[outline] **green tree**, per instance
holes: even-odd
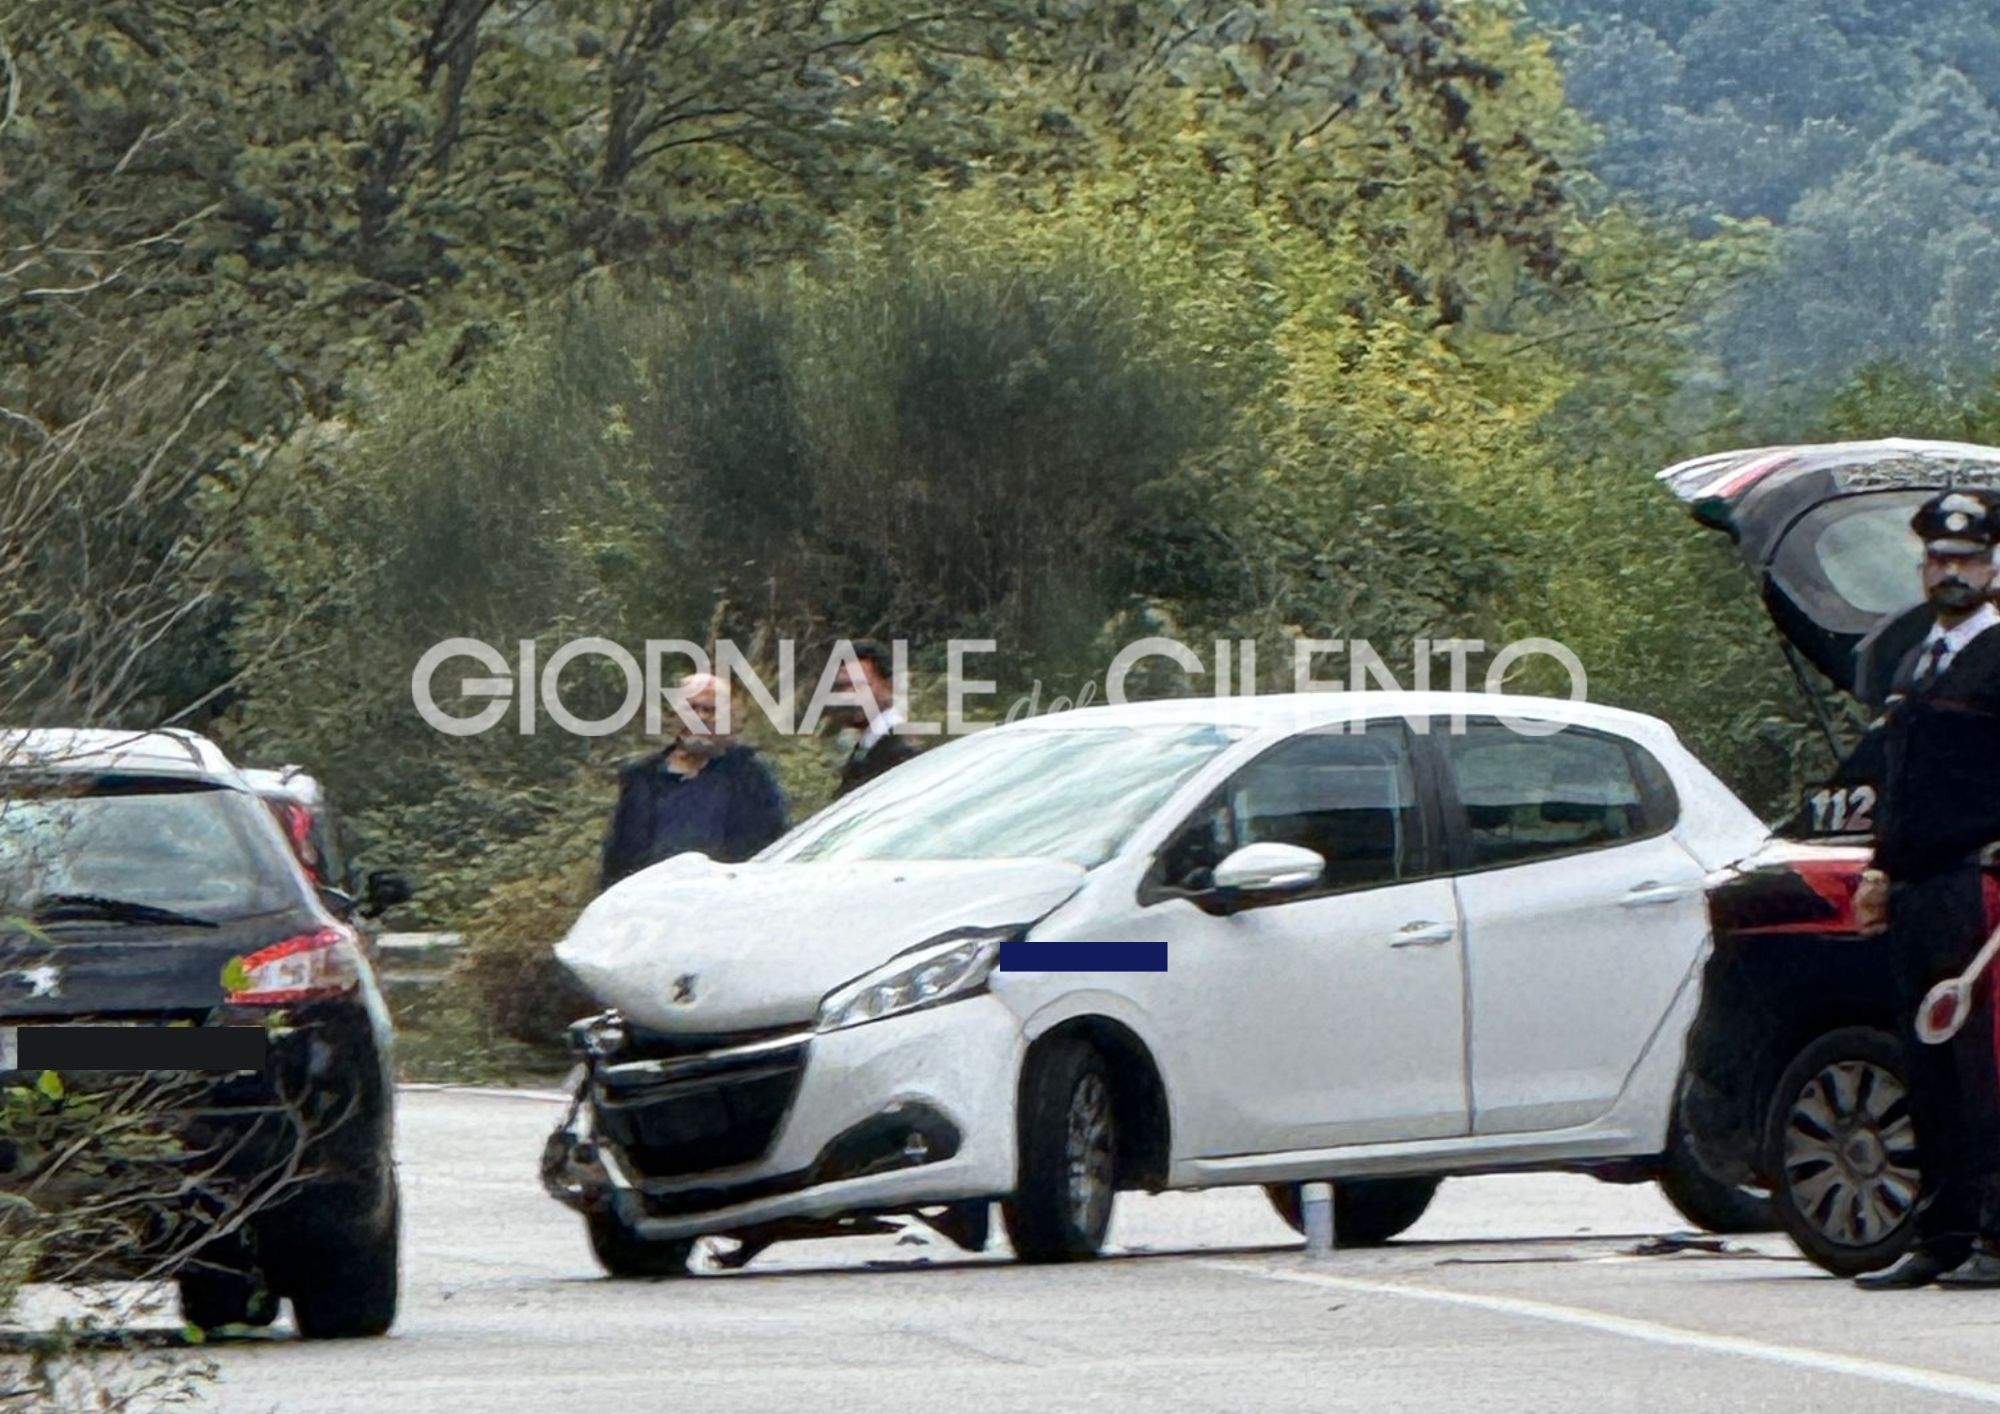
[[[1535,14],[1564,28],[1563,54],[1570,94],[1603,131],[1592,165],[1616,191],[1654,203],[1706,231],[1717,218],[1764,218],[1780,226],[1777,261],[1745,299],[1717,305],[1715,339],[1728,376],[1754,403],[1769,399],[1792,416],[1855,369],[1883,358],[1909,359],[1942,378],[1974,374],[1995,361],[1993,265],[2000,241],[1991,171],[2000,157],[2000,120],[1991,97],[2000,78],[2000,18],[1979,0],[1920,5],[1901,0],[1758,0],[1661,0],[1611,11],[1575,0],[1535,0]]]
[[[123,704],[147,719],[230,700],[240,667],[213,649],[256,587],[235,579],[233,511],[297,428],[336,420],[371,370],[416,339],[436,343],[458,377],[525,312],[601,272],[633,280],[786,261],[820,245],[836,217],[882,222],[955,182],[992,139],[984,114],[998,91],[955,81],[935,54],[1003,52],[1013,7],[657,0],[569,0],[549,5],[437,0],[418,6],[374,0],[317,11],[265,2],[193,7],[155,0],[28,0],[0,20],[0,216],[8,253],[0,281],[0,452],[32,468],[34,488],[85,478],[71,537],[41,509],[0,511],[0,564],[40,573],[0,587],[11,683],[47,683],[22,699],[51,714],[105,716]],[[121,678],[122,704],[74,692],[65,675],[93,651],[73,619],[95,601],[150,594],[149,653]],[[49,564],[69,541],[93,550]]]

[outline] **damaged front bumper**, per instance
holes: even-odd
[[[1015,1183],[1015,1088],[1024,1044],[1015,1015],[989,994],[823,1034],[804,1029],[731,1040],[691,1052],[637,1038],[615,1012],[589,1019],[572,1030],[583,1059],[570,1108],[545,1147],[542,1176],[550,1195],[581,1212],[610,1211],[639,1238],[669,1240],[712,1234],[746,1235],[1006,1194]]]

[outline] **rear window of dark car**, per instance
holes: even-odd
[[[28,913],[37,900],[54,895],[96,895],[217,920],[277,910],[300,902],[304,887],[276,824],[262,802],[250,794],[198,781],[125,777],[73,782],[41,780],[0,781],[0,913]]]
[[[1874,492],[1840,498],[1813,508],[1784,536],[1772,565],[1772,572],[1798,602],[1836,631],[1864,632],[1882,617],[1909,609],[1921,601],[1921,545],[1910,525],[1911,516],[1932,490]]]

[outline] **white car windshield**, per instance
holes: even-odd
[[[888,773],[861,795],[823,812],[763,856],[775,860],[952,860],[1049,857],[1092,869],[1114,855],[1134,830],[1199,768],[1233,743],[1233,735],[1216,726],[1177,724],[1158,727],[1093,727],[983,732],[933,749]]]

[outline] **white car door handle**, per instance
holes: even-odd
[[[1398,948],[1414,946],[1436,946],[1450,941],[1455,935],[1455,926],[1449,923],[1420,922],[1407,923],[1392,936],[1391,946]]]
[[[1661,884],[1654,881],[1647,881],[1631,887],[1621,901],[1621,907],[1636,908],[1673,903],[1688,896],[1689,890],[1685,887]]]

